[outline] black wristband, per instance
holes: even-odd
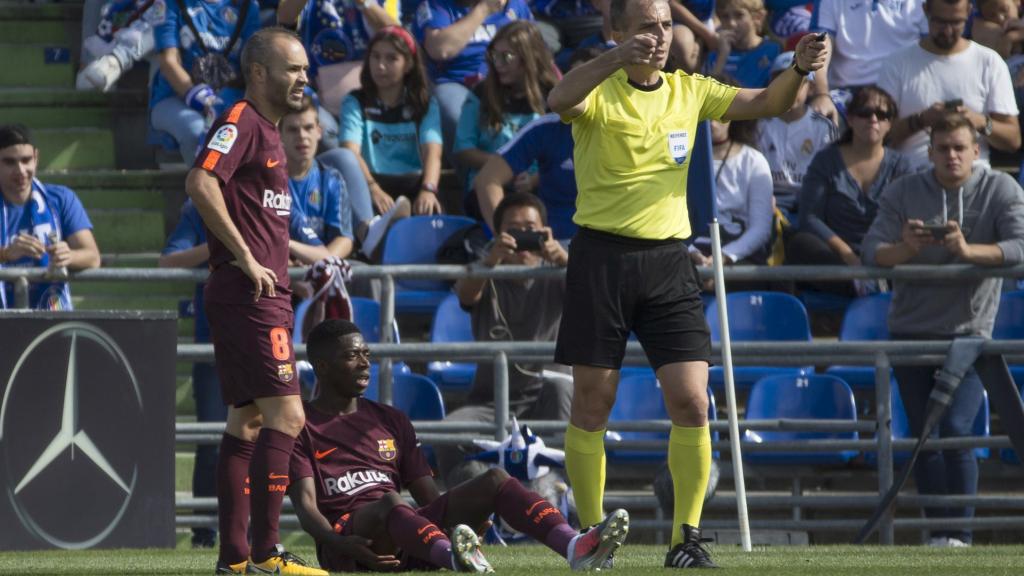
[[[795,57],[794,58],[793,63],[791,68],[801,77],[807,77],[810,73],[809,69],[806,71],[800,68],[797,61]]]

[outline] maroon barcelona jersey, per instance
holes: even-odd
[[[265,295],[260,297],[259,305],[270,305],[290,309],[288,266],[289,221],[291,201],[285,157],[276,126],[259,114],[249,101],[241,100],[233,106],[211,126],[206,144],[195,160],[194,167],[203,169],[217,176],[221,183],[228,213],[256,261],[277,275],[276,295],[272,298]],[[238,267],[227,264],[236,258],[221,241],[207,230],[211,274],[206,290],[206,301],[237,304],[251,304],[254,284]]]
[[[340,517],[380,498],[388,492],[400,492],[403,487],[420,478],[431,475],[431,469],[418,445],[413,427],[408,417],[395,408],[360,398],[355,412],[347,415],[331,415],[323,413],[309,405],[305,405],[306,423],[297,440],[291,459],[290,478],[292,482],[311,476],[316,486],[318,510],[333,524]]]

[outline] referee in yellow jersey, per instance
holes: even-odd
[[[696,275],[683,240],[691,236],[686,203],[687,170],[698,122],[709,119],[736,120],[778,115],[789,109],[806,74],[822,67],[828,57],[828,41],[809,34],[799,41],[793,67],[776,77],[766,89],[740,89],[697,75],[663,73],[673,32],[668,0],[610,0],[611,21],[618,46],[567,73],[547,98],[551,109],[572,125],[578,197],[575,218],[580,229],[570,245],[565,303],[554,360],[572,366],[575,384],[570,421],[565,438],[566,466],[583,526],[601,522],[605,472],[604,436],[609,413],[615,401],[621,363],[630,330],[636,334],[662,386],[666,407],[673,424],[669,439],[668,457],[675,497],[673,539],[664,564],[668,567],[715,567],[700,539],[699,524],[711,460],[707,389],[710,342]]]

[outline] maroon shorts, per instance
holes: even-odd
[[[338,553],[317,543],[317,557],[321,568],[333,572],[364,572],[372,570],[360,564],[351,558]],[[436,525],[443,527],[443,521],[447,508],[448,496],[446,492],[429,505],[417,509],[417,513]],[[410,556],[399,549],[396,554],[401,563],[399,571],[430,571],[439,569],[433,564],[421,559]],[[345,513],[334,524],[335,532],[344,535],[352,535],[352,523],[348,521],[352,513]]]
[[[207,302],[206,310],[215,349],[215,358],[223,400],[227,405],[238,406],[247,404],[258,398],[297,395],[301,392],[295,368],[295,360],[291,337],[294,316],[290,309],[268,306],[238,305]]]

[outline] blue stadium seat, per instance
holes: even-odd
[[[609,416],[609,421],[660,420],[669,419],[664,403],[660,384],[652,373],[648,375],[632,373],[620,379],[616,401]],[[607,456],[610,460],[636,462],[662,462],[667,456],[668,432],[610,432],[606,434]],[[626,450],[614,450],[614,444],[621,440],[658,440],[666,442],[666,449],[648,451]],[[708,387],[709,404],[708,417],[710,422],[717,420],[717,409],[713,391]],[[718,440],[718,431],[712,433],[712,440]],[[714,457],[719,457],[715,452]]]
[[[993,330],[993,339],[1016,340],[1024,340],[1024,290],[1002,292]],[[1009,370],[1015,382],[1019,387],[1024,385],[1024,365],[1012,365]]]
[[[810,289],[800,289],[799,298],[807,310],[816,312],[827,313],[837,313],[846,309],[851,301],[850,297],[829,292]]]
[[[430,342],[474,342],[470,314],[461,308],[457,295],[449,294],[438,306],[432,324]],[[463,363],[447,361],[436,361],[428,363],[427,374],[445,391],[468,392],[472,385],[477,367],[475,363]]]
[[[897,386],[893,386],[891,391],[892,429],[893,439],[903,439],[913,437],[909,429],[909,424],[901,397]],[[990,436],[990,410],[987,393],[983,388],[983,400],[972,426],[971,434],[975,436]],[[894,461],[898,464],[908,459],[911,454],[910,450],[894,452]],[[974,450],[976,458],[983,459],[990,457],[990,449],[986,447],[981,447]],[[872,452],[867,456],[866,461],[872,463],[878,455]]]
[[[383,265],[420,264],[436,263],[436,252],[453,233],[475,224],[474,219],[458,216],[438,215],[440,216],[414,216],[400,220],[393,225],[388,232],[385,241],[382,259]],[[397,313],[433,314],[439,304],[450,292],[451,282],[430,280],[396,280],[395,307]]]
[[[728,293],[727,299],[730,333],[732,342],[749,341],[812,341],[807,313],[802,303],[790,294],[774,292],[741,292]],[[734,380],[737,387],[748,388],[765,376],[784,374],[794,375],[802,372],[813,373],[813,366],[790,367],[733,366]],[[717,301],[712,301],[708,306],[706,313],[713,341],[719,341],[718,310]],[[709,384],[718,390],[724,386],[724,375],[722,367],[716,366],[709,369]]]
[[[808,419],[857,420],[855,401],[851,388],[843,381],[833,376],[816,374],[768,376],[758,381],[752,389],[748,400],[745,418],[749,420],[785,418]],[[847,463],[858,454],[856,450],[807,452],[744,452],[744,459],[755,464],[805,465]],[[743,436],[743,442],[760,443],[815,439],[859,439],[856,431],[842,433],[814,432],[764,431],[746,430]]]
[[[891,301],[891,293],[878,293],[857,298],[851,302],[845,313],[839,336],[839,341],[889,340],[889,333],[887,322],[888,311]],[[826,373],[844,379],[853,389],[873,389],[875,384],[874,368],[870,366],[856,366],[838,365],[827,368]]]

